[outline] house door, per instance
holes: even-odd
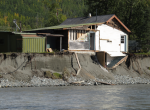
[[[94,39],[95,33],[90,33],[90,50],[94,50]]]
[[[121,38],[121,44],[120,47],[121,45],[120,49],[121,47],[121,52],[126,52],[126,35],[122,35]]]

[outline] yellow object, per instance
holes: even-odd
[[[46,51],[48,52],[52,52],[54,51],[50,48],[47,48]]]

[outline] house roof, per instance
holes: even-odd
[[[97,16],[97,20],[96,21],[96,16],[90,17],[86,17],[74,18],[70,18],[64,21],[64,22],[57,26],[46,27],[42,28],[33,29],[24,31],[25,32],[35,31],[42,30],[59,29],[66,29],[72,27],[84,26],[89,25],[93,25],[107,23],[113,19],[114,18],[130,33],[131,31],[119,20],[115,14],[111,14],[109,15],[105,15]]]
[[[111,17],[115,15],[116,14],[113,14],[109,15],[105,15],[97,16],[97,20],[96,21],[96,16],[88,17],[72,18],[70,18],[66,20],[62,23],[59,25],[69,25],[78,24],[91,23],[99,23],[108,21]]]
[[[93,23],[86,23],[80,24],[66,25],[60,25],[48,27],[40,28],[28,30],[23,31],[25,32],[34,31],[40,30],[44,30],[55,29],[62,29],[72,27],[74,27],[86,25],[91,25],[100,24],[100,23],[100,22],[97,22]],[[103,23],[104,23],[106,22],[102,22],[101,25]]]
[[[108,15],[103,15],[97,16],[97,19],[96,16],[88,17],[73,18],[70,18],[66,20],[62,23],[61,22],[60,26],[63,25],[77,25],[85,23],[103,23],[101,22],[106,23],[110,22],[114,17],[128,32],[131,32],[118,18],[115,14],[112,14]]]

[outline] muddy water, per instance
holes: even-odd
[[[139,109],[150,109],[150,85],[118,85],[116,86],[88,86],[84,87],[84,86],[80,87],[75,86],[65,87],[47,87],[27,88],[1,88],[0,91],[0,110],[10,110],[61,110],[98,110],[102,109],[111,110],[115,109],[113,110]]]

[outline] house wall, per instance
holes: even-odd
[[[101,30],[100,32],[100,30],[96,32],[95,35],[95,42],[96,44],[95,48],[96,50],[100,50],[100,43],[99,45],[100,41],[99,42],[100,36],[99,38]]]
[[[22,36],[18,35],[11,34],[10,32],[0,32],[0,43],[1,41],[0,46],[0,52],[22,52],[22,47],[20,47],[20,44],[22,46]]]
[[[126,46],[127,50],[126,53],[128,50],[128,42],[127,38],[128,40],[128,35],[126,33],[119,30],[111,27],[105,24],[100,25],[98,26],[97,30],[100,30],[100,40],[101,38],[100,43],[100,49],[98,50],[103,51],[104,51],[108,52],[106,51],[116,52],[120,52],[120,45],[121,35],[126,35],[126,39],[127,41]],[[98,45],[96,45],[97,50],[98,49]],[[96,34],[98,35],[98,31]]]
[[[7,33],[2,33],[1,31],[0,36],[0,52],[7,52],[8,50],[8,40],[9,34]]]
[[[104,68],[105,66],[105,61],[106,63],[105,58],[106,57],[105,52],[96,52],[96,55],[99,62]]]
[[[90,35],[90,32],[84,32],[86,31],[82,32],[80,31],[75,31],[69,30],[69,50],[90,50],[90,37],[89,39]]]

